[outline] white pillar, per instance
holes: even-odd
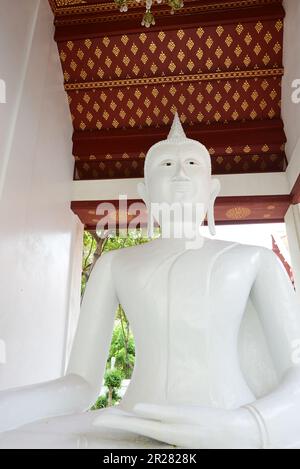
[[[47,381],[59,377],[63,373],[69,348],[70,327],[78,315],[80,304],[81,245],[82,227],[70,208],[74,161],[72,155],[72,124],[66,96],[63,86],[63,76],[54,38],[53,14],[47,0],[30,0],[22,1],[0,0],[0,78],[6,82],[6,104],[0,104],[0,257],[1,261],[0,278],[0,390],[7,388]]]
[[[293,271],[294,272],[295,282],[297,293],[300,300],[300,204],[290,207],[286,215],[285,220],[290,251]]]

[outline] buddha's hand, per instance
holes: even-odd
[[[98,416],[94,423],[96,425],[133,432],[156,440],[183,448],[204,449],[258,449],[261,444],[259,430],[253,418],[246,409],[226,410],[207,408],[196,406],[165,406],[145,404],[139,404],[135,406],[133,416]]]

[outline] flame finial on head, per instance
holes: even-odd
[[[172,140],[177,139],[175,140],[181,139],[179,140],[185,139],[187,138],[181,123],[178,113],[176,111],[171,129],[168,136],[168,140]]]

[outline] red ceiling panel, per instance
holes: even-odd
[[[214,174],[232,173],[283,171],[286,166],[284,148],[286,140],[281,119],[281,80],[284,71],[282,61],[284,11],[281,0],[233,0],[218,2],[214,0],[186,0],[183,11],[172,16],[165,4],[156,7],[156,25],[148,29],[141,27],[140,22],[144,7],[132,0],[128,13],[119,13],[113,1],[79,0],[50,0],[55,15],[56,37],[62,65],[74,128],[73,147],[76,179],[93,179],[142,177],[145,153],[152,144],[166,137],[175,111],[179,113],[188,135],[203,142],[210,150]],[[278,199],[275,212],[267,212],[267,200],[258,201],[256,210],[252,199],[244,206],[252,211],[244,219],[280,219],[287,205],[287,200]],[[231,204],[223,209],[222,201],[218,201],[217,220],[222,221],[230,220],[223,214],[233,208],[233,213],[240,213],[233,201],[226,201]]]
[[[110,37],[84,38],[80,40],[64,42],[59,42],[59,49],[65,75],[66,82],[72,81],[76,83],[99,80],[104,81],[143,77],[169,76],[187,73],[212,73],[220,71],[251,70],[282,67],[282,46],[283,24],[281,19],[275,18],[262,22],[257,20],[243,24],[238,21],[233,24],[189,28],[184,30],[179,28],[169,31],[149,31],[138,34],[126,34],[122,32],[116,36]]]

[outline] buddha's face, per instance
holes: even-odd
[[[204,211],[207,209],[211,193],[211,172],[209,155],[205,147],[199,144],[191,142],[186,142],[182,144],[176,144],[172,142],[167,142],[152,150],[150,159],[146,165],[146,172],[145,176],[146,188],[146,194],[148,202],[157,204],[164,203],[171,204],[176,203],[189,204],[202,204]]]

